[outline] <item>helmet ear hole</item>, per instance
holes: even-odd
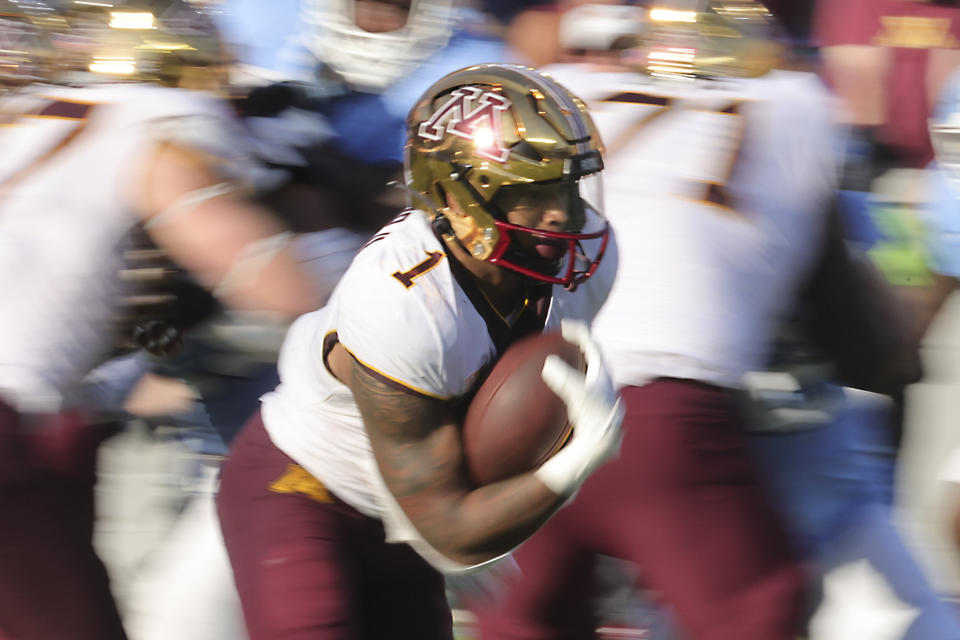
[[[436,232],[442,236],[454,236],[455,234],[448,218],[445,215],[441,214],[435,216],[432,221],[432,225]]]
[[[485,174],[481,174],[479,178],[480,185],[483,187],[488,187],[490,183],[489,177]]]

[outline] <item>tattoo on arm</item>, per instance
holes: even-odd
[[[475,564],[509,551],[538,529],[562,502],[530,473],[479,488],[471,487],[465,473],[459,425],[446,402],[404,390],[372,374],[352,358],[351,389],[361,412],[384,481],[420,534],[436,549],[451,559],[467,564]]]
[[[386,484],[398,499],[411,495],[415,495],[428,488],[426,479],[456,475],[461,464],[460,445],[456,424],[444,402],[398,388],[370,374],[362,364],[352,359],[351,390],[360,409]],[[448,432],[446,438],[435,438],[438,430]],[[434,440],[450,441],[442,445]]]

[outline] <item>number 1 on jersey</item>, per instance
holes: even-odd
[[[415,283],[416,278],[425,274],[434,268],[441,261],[444,256],[443,252],[437,251],[426,252],[428,258],[408,270],[403,272],[399,271],[394,272],[392,276],[402,283],[406,289],[411,288]]]

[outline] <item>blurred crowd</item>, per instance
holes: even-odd
[[[0,519],[0,640],[90,639],[433,638],[428,632],[378,626],[326,631],[317,609],[352,608],[333,595],[349,589],[302,574],[248,573],[265,501],[242,493],[254,429],[288,464],[268,491],[367,513],[353,496],[310,467],[318,443],[256,417],[263,398],[296,424],[276,385],[311,399],[296,409],[309,413],[328,399],[295,376],[312,366],[342,381],[324,331],[306,348],[305,328],[316,310],[353,300],[336,287],[361,250],[383,240],[411,207],[451,221],[436,236],[489,263],[491,238],[459,227],[490,184],[462,178],[491,155],[454,167],[439,191],[421,187],[422,175],[450,157],[412,152],[426,125],[497,122],[490,99],[468,117],[461,88],[452,120],[435,87],[446,74],[484,63],[524,64],[548,73],[586,105],[603,140],[604,201],[613,239],[582,275],[555,276],[524,287],[521,309],[489,307],[510,326],[543,284],[603,303],[592,327],[625,411],[621,453],[555,491],[565,506],[508,559],[477,573],[449,570],[431,537],[422,567],[390,557],[385,574],[410,575],[381,588],[416,599],[439,567],[457,640],[477,638],[848,639],[960,640],[960,444],[957,353],[960,319],[949,300],[960,282],[960,3],[949,0],[594,0],[0,0]],[[442,260],[429,251],[391,275],[409,289]],[[539,167],[544,141],[522,131],[515,151]],[[318,551],[292,542],[282,561],[314,568]],[[536,75],[531,111],[545,117],[552,84]],[[541,262],[520,262],[514,250],[493,256],[523,273],[542,270]],[[222,479],[221,468],[237,442],[244,454]],[[582,244],[563,226],[550,246]],[[320,365],[299,362],[300,353],[322,353]],[[330,445],[341,458],[361,457],[352,448]],[[455,134],[481,146],[478,128]]]

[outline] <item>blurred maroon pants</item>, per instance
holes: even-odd
[[[654,589],[671,605],[684,631],[694,640],[795,640],[805,613],[804,578],[788,544],[784,530],[761,487],[746,448],[745,434],[736,398],[728,391],[691,381],[661,379],[644,386],[625,388],[621,393],[626,406],[623,444],[619,457],[604,465],[588,479],[574,500],[513,554],[523,574],[493,601],[473,602],[485,640],[525,639],[548,640],[593,638],[592,599],[595,552],[632,561],[640,565],[645,587]]]
[[[271,442],[258,412],[236,438],[221,474],[217,508],[251,640],[452,640],[452,619],[445,595],[444,578],[406,544],[386,544],[382,522],[364,515],[327,492],[325,488]]]
[[[97,448],[104,439],[116,431],[117,425],[92,425],[77,413],[23,417],[0,400],[0,639],[9,640],[121,640],[125,637],[118,612],[111,594],[108,576],[92,545],[94,513],[93,500]]]

